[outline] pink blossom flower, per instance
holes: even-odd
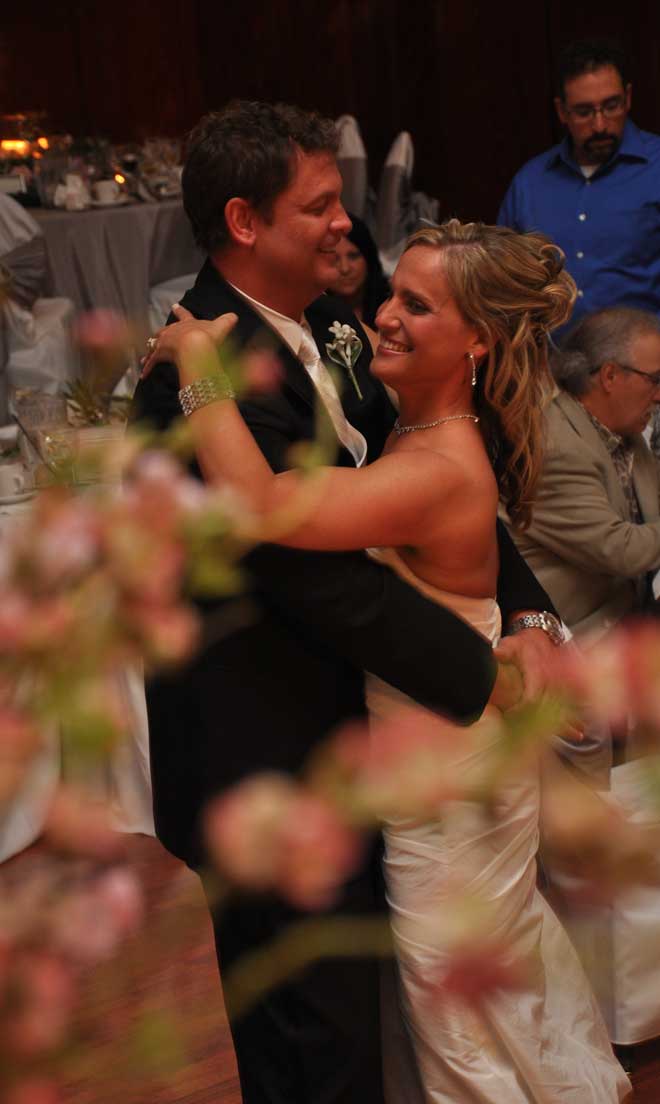
[[[511,948],[490,938],[486,937],[459,944],[452,948],[445,962],[437,970],[428,972],[422,979],[429,1002],[448,1000],[460,1001],[478,1011],[486,1001],[506,990],[516,991],[522,987],[524,976],[522,965],[513,958]]]
[[[56,1084],[48,1079],[37,1076],[33,1076],[12,1085],[6,1092],[4,1096],[4,1104],[62,1104],[62,1098]]]
[[[242,389],[249,393],[260,394],[277,392],[281,386],[283,375],[282,365],[278,358],[272,351],[263,349],[254,349],[244,353],[241,361],[242,383]]]
[[[586,641],[578,647],[571,644],[553,650],[548,662],[547,675],[549,687],[577,702],[598,722],[619,725],[627,721],[630,707],[629,691],[624,672],[622,630],[614,630],[593,644]]]
[[[473,782],[458,761],[466,756],[474,742],[482,740],[485,728],[497,732],[500,721],[496,716],[484,718],[479,725],[463,728],[420,708],[404,707],[385,719],[372,722],[370,728],[363,725],[350,725],[342,729],[331,745],[329,756],[319,764],[326,781],[321,784],[347,791],[349,801],[368,817],[437,815],[443,802],[466,797]]]
[[[65,896],[55,905],[49,922],[50,940],[56,948],[76,962],[92,963],[108,959],[115,953],[122,940],[136,930],[142,917],[142,900],[139,886],[133,874],[124,868],[113,868],[80,886]]]
[[[110,572],[122,589],[134,594],[147,605],[171,602],[180,592],[185,564],[185,551],[181,543],[172,539],[161,539],[157,534],[151,533],[141,525],[123,525],[106,539]]]
[[[654,731],[656,746],[660,729],[660,627],[654,622],[643,621],[636,623],[630,623],[622,629],[619,635],[620,659],[628,690],[631,711],[635,722],[646,724]]]
[[[193,610],[184,606],[169,606],[135,602],[131,606],[128,616],[141,637],[146,660],[160,664],[179,663],[192,653],[199,637],[199,621]]]
[[[71,970],[57,957],[45,951],[22,951],[15,957],[10,981],[13,1009],[4,1026],[4,1045],[22,1057],[30,1057],[55,1048],[63,1041],[67,1033],[77,994]]]
[[[52,847],[63,851],[104,861],[112,861],[121,857],[125,847],[124,837],[113,829],[108,809],[103,805],[71,787],[60,786],[50,807],[44,826],[44,835]]]
[[[0,706],[0,762],[6,760],[22,762],[30,758],[40,745],[40,735],[31,717],[15,708]]]
[[[73,324],[72,331],[73,337],[81,347],[94,351],[114,350],[131,344],[132,336],[130,327],[126,319],[118,313],[110,309],[104,308],[98,308],[79,315]]]
[[[57,650],[59,646],[68,643],[77,624],[77,612],[73,603],[63,595],[32,602],[25,628],[24,646],[32,651],[43,651],[52,652]]]
[[[99,557],[99,540],[101,530],[97,513],[82,499],[72,497],[59,503],[57,509],[52,512],[45,522],[37,527],[31,543],[31,558],[37,572],[39,581],[50,586],[60,583],[70,577],[92,569]]]
[[[657,882],[657,855],[660,844],[660,830],[656,824],[636,823],[620,805],[606,795],[599,794],[574,780],[571,776],[563,773],[543,789],[542,824],[545,849],[553,866],[570,876],[566,881],[566,894],[585,902],[610,902],[621,888],[629,885]]]
[[[32,604],[26,595],[17,590],[4,590],[0,595],[0,652],[13,653],[23,647],[28,633],[28,624],[32,608]]]
[[[126,867],[114,867],[98,876],[95,883],[95,892],[102,909],[112,915],[115,923],[122,936],[133,934],[139,927],[143,917],[144,910],[141,886],[134,873]]]
[[[206,815],[206,835],[211,855],[221,870],[240,885],[257,891],[276,890],[298,907],[315,909],[328,905],[336,896],[342,883],[356,867],[361,853],[360,837],[342,820],[334,807],[323,798],[305,791],[292,780],[273,772],[249,778],[212,803]]]

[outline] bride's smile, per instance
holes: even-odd
[[[476,331],[463,317],[452,294],[445,274],[441,251],[418,244],[404,253],[392,278],[392,294],[380,307],[376,319],[380,340],[371,368],[373,374],[398,390],[401,385],[437,384],[446,379],[468,380],[466,356],[469,351],[478,359],[486,351]]]

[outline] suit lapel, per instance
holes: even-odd
[[[245,299],[234,290],[208,259],[201,271],[194,289],[189,294],[194,297],[194,305],[189,308],[199,317],[214,318],[219,313],[218,306],[222,302],[222,311],[234,311],[239,316],[235,332],[239,348],[254,346],[271,348],[281,361],[284,372],[284,385],[290,388],[310,407],[314,407],[315,391],[306,371],[276,331],[272,329]]]
[[[642,438],[635,440],[634,450],[635,454],[633,469],[633,483],[642,515],[643,521],[656,521],[660,515],[658,499],[658,481],[656,471],[656,460],[649,452]]]
[[[607,484],[607,490],[610,500],[620,514],[622,518],[626,518],[628,511],[628,503],[611,455],[604,441],[586,410],[581,403],[565,393],[561,392],[555,400],[560,407],[567,420],[584,443],[598,458],[600,462],[604,465]]]
[[[369,460],[375,459],[380,453],[386,437],[395,419],[395,413],[383,386],[371,373],[369,367],[372,357],[371,346],[366,334],[359,333],[363,347],[354,369],[362,397],[360,398],[346,369],[330,360],[325,346],[333,340],[329,328],[337,318],[337,303],[331,296],[321,296],[305,313],[321,356],[332,373],[336,382],[344,412],[350,424],[366,436],[369,446]],[[353,325],[357,332],[356,320],[348,315],[345,308],[338,319]]]

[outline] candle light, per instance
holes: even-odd
[[[0,141],[0,147],[4,153],[13,153],[19,156],[24,156],[28,155],[30,143],[24,140],[8,139]]]

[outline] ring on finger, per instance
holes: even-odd
[[[157,337],[151,336],[147,339],[146,344],[147,348],[150,353],[154,351],[156,347],[157,343]]]

